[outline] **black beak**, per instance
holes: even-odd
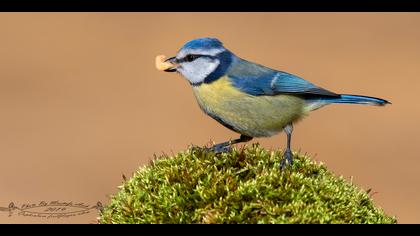
[[[166,72],[176,72],[177,70],[178,62],[176,58],[177,57],[172,57],[167,59],[163,62],[168,62],[172,64],[174,66],[172,67],[171,67],[167,69],[163,70]]]

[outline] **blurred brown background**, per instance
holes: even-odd
[[[335,92],[362,94],[389,99],[394,104],[384,107],[374,107],[346,105],[333,105],[314,112],[302,122],[295,126],[293,149],[312,155],[314,159],[324,162],[334,173],[350,178],[360,187],[373,189],[375,202],[389,214],[397,216],[400,223],[420,223],[419,125],[420,111],[417,101],[420,86],[420,14],[412,13],[0,13],[0,192],[0,207],[7,207],[10,202],[17,204],[59,200],[92,204],[108,202],[108,194],[116,193],[122,174],[129,176],[140,166],[146,164],[154,154],[177,152],[186,148],[190,144],[203,145],[212,140],[219,142],[238,136],[201,113],[188,84],[180,75],[160,72],[154,68],[154,59],[157,54],[173,55],[185,42],[198,37],[217,37],[238,56],[275,68],[293,73]],[[86,215],[62,219],[42,219],[8,214],[0,211],[0,223],[95,223],[96,211]],[[282,134],[271,138],[255,140],[268,148],[283,148],[286,137]]]

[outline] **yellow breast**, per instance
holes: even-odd
[[[193,87],[194,94],[202,110],[208,114],[221,120],[225,123],[233,127],[239,133],[253,137],[270,136],[282,130],[284,126],[300,118],[304,115],[304,100],[297,97],[288,95],[266,96],[253,96],[242,92],[233,86],[227,77],[223,77],[209,84],[203,84]]]

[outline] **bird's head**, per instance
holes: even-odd
[[[165,70],[167,72],[178,72],[184,76],[192,85],[197,85],[206,82],[210,82],[219,78],[224,73],[231,63],[233,55],[229,50],[227,50],[219,40],[215,38],[198,38],[187,43],[178,51],[177,55],[166,60],[166,62],[170,62],[173,66]]]

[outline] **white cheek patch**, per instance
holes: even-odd
[[[206,77],[214,71],[215,71],[218,66],[219,66],[220,62],[219,60],[211,60],[204,58],[199,58],[194,61],[189,63],[183,63],[183,65],[182,66],[178,68],[178,71],[188,80],[192,83],[195,84],[203,82]]]

